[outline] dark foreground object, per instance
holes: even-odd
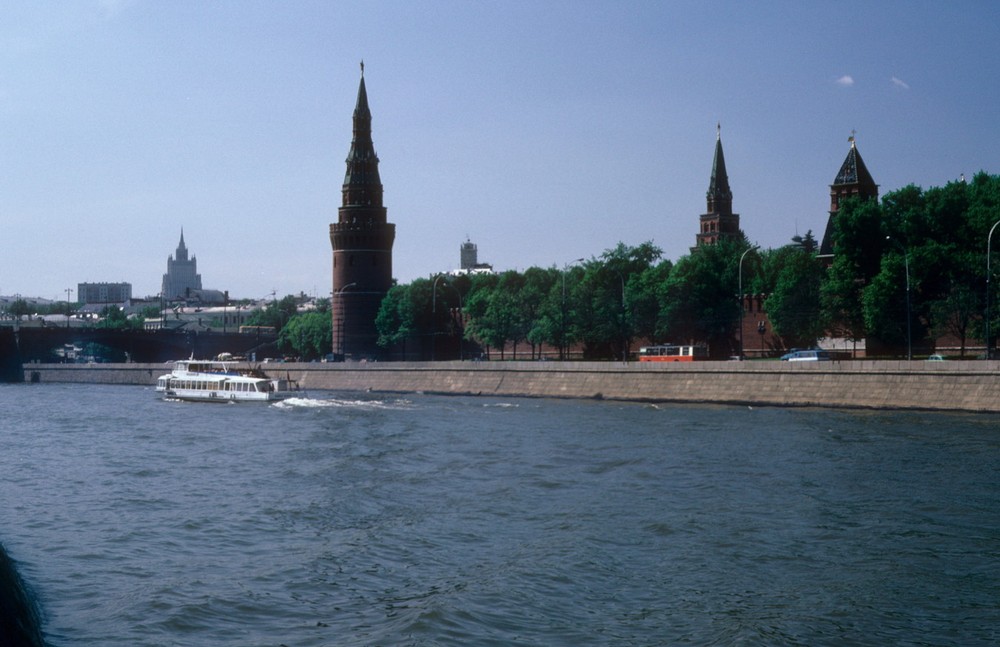
[[[33,596],[20,577],[13,562],[8,555],[2,544],[0,544],[0,647],[44,647],[41,629],[40,616]]]

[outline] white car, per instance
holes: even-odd
[[[829,352],[824,350],[814,349],[812,350],[800,350],[791,352],[781,357],[782,361],[796,362],[803,361],[831,361],[832,358]]]

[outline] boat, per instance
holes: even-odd
[[[243,365],[237,361],[188,359],[176,361],[172,371],[157,378],[156,392],[162,394],[163,399],[174,400],[214,402],[269,402],[283,400],[298,393],[298,385],[290,379],[273,379],[258,367]]]

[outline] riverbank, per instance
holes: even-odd
[[[370,363],[289,363],[263,366],[271,374],[296,380],[303,389],[372,392],[602,399],[647,402],[688,402],[753,405],[1000,412],[1000,361],[968,361],[941,362],[908,361],[854,361],[813,363],[761,362],[708,362],[684,364],[585,362],[428,362]],[[24,381],[45,383],[62,382],[151,385],[171,367],[163,364],[26,364]]]

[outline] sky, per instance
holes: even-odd
[[[135,296],[156,295],[182,232],[207,289],[228,290],[233,298],[330,294],[332,253],[327,231],[337,219],[362,60],[389,221],[396,224],[392,274],[401,284],[458,267],[460,244],[470,239],[495,270],[556,267],[615,248],[652,241],[671,261],[689,253],[704,211],[719,124],[735,209],[750,241],[770,249],[810,230],[821,239],[829,207],[829,187],[848,152],[850,135],[883,193],[912,184],[929,189],[981,171],[1000,174],[1000,2],[787,2],[543,1],[72,0],[45,2],[0,1],[0,294],[63,300],[82,282],[130,282]]]

